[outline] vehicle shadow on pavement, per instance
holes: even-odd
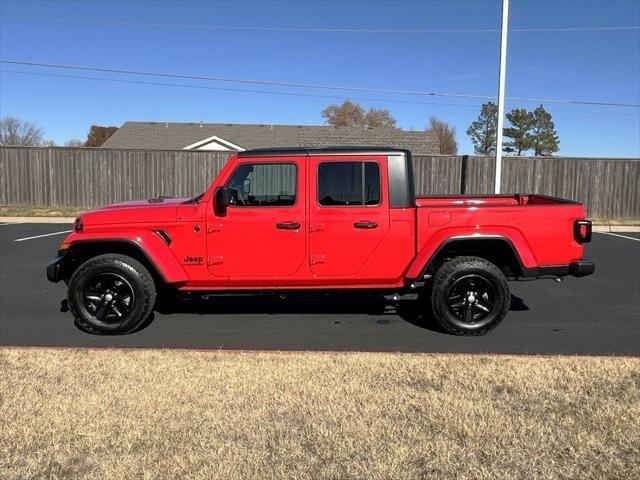
[[[396,308],[396,314],[406,321],[416,326],[439,333],[449,334],[442,329],[433,316],[431,308],[429,296],[421,298],[417,301],[400,302]],[[510,301],[510,306],[509,311],[525,311],[529,310],[523,299],[512,294]]]
[[[272,315],[285,314],[328,315],[335,314],[361,314],[375,316],[377,324],[388,324],[391,316],[398,316],[408,323],[438,333],[445,333],[432,316],[428,298],[421,297],[417,300],[408,300],[390,301],[380,294],[366,293],[317,293],[294,293],[283,295],[274,294],[220,295],[195,295],[159,302],[155,310],[163,315],[174,314],[220,315],[238,314],[268,314]],[[524,311],[529,309],[520,297],[511,294],[510,311]],[[154,320],[152,315],[137,331],[143,330]]]
[[[358,314],[381,315],[387,314],[391,304],[385,300],[383,296],[374,294],[332,294],[295,293],[280,295],[276,294],[218,295],[195,295],[179,298],[174,301],[159,302],[156,306],[156,310],[163,314],[197,314],[201,315],[222,314],[322,314]]]

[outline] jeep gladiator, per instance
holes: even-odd
[[[76,218],[73,231],[63,242],[56,257],[47,265],[47,278],[53,282],[64,280],[68,285],[68,304],[77,324],[86,331],[102,334],[128,333],[139,327],[152,312],[157,300],[176,292],[214,293],[311,290],[373,290],[396,297],[410,292],[445,331],[460,335],[482,335],[497,325],[510,309],[510,295],[507,281],[593,274],[594,264],[583,260],[583,244],[591,240],[591,222],[585,219],[585,207],[573,201],[533,194],[415,197],[411,154],[407,150],[373,147],[329,148],[258,149],[234,154],[204,194],[188,199],[161,198],[115,204],[81,214]]]

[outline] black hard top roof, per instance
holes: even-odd
[[[380,146],[333,146],[331,147],[285,147],[261,148],[243,151],[238,153],[239,157],[267,156],[294,155],[329,154],[352,153],[400,152],[410,156],[409,150],[392,147]]]

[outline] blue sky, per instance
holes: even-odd
[[[132,2],[37,2],[0,0],[0,55],[1,59],[262,80],[485,95],[497,94],[499,32],[438,33],[391,33],[218,30],[174,25],[222,25],[244,27],[274,27],[432,29],[497,29],[500,25],[500,1],[367,2]],[[120,125],[127,120],[243,123],[322,124],[321,109],[350,97],[366,107],[388,108],[404,129],[422,130],[432,114],[456,126],[461,153],[473,153],[466,130],[477,115],[483,100],[337,91],[139,77],[91,72],[78,72],[2,64],[0,76],[0,116],[12,115],[39,124],[58,145],[70,139],[85,139],[90,124]],[[640,30],[559,32],[510,32],[506,96],[640,104]],[[640,156],[640,108],[544,103],[552,114],[561,140],[562,156]],[[640,26],[640,1],[511,1],[510,20],[511,29],[574,27]],[[236,91],[137,84],[11,73],[16,71],[245,90]],[[536,102],[508,101],[505,108],[535,108]],[[246,90],[338,97],[328,98],[257,93]],[[90,23],[95,22],[135,23],[136,25]]]

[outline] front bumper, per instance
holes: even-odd
[[[56,283],[65,278],[65,268],[68,262],[68,252],[58,252],[56,256],[48,263],[46,270],[47,275],[47,279],[51,282]]]

